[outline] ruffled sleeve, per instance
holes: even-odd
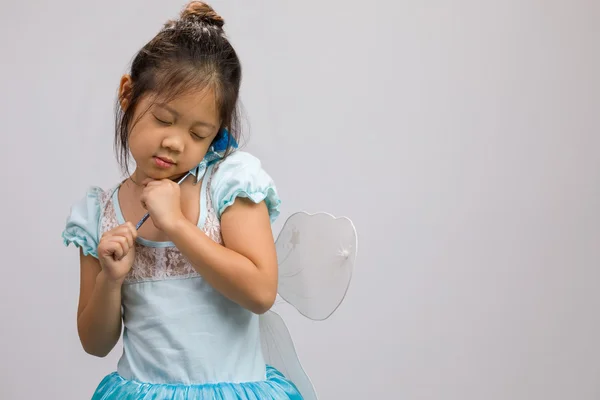
[[[245,152],[239,151],[235,151],[218,164],[217,169],[214,173],[211,183],[211,194],[214,208],[219,220],[224,211],[235,202],[236,198],[240,197],[247,198],[256,203],[264,201],[268,209],[271,223],[275,221],[279,215],[279,209],[281,201],[279,197],[274,183],[272,179],[263,168],[259,159]]]
[[[82,249],[84,255],[91,255],[98,259],[97,250],[99,240],[98,236],[99,232],[99,221],[101,209],[100,197],[103,192],[101,188],[93,187],[87,191],[86,195],[77,202],[72,205],[69,216],[67,217],[65,229],[62,234],[64,245],[74,244],[77,247]]]

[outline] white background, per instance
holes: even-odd
[[[287,309],[285,314],[302,360],[323,400],[357,399],[464,400],[594,400],[600,398],[600,270],[600,72],[600,3],[594,0],[414,1],[346,1],[214,1],[244,65],[243,99],[249,127],[245,149],[257,155],[277,183],[284,203],[276,234],[287,216],[296,211],[325,211],[352,218],[359,233],[359,259],[347,300],[327,322],[313,323]],[[74,1],[3,1],[0,16],[0,102],[2,202],[0,348],[0,399],[88,399],[102,377],[115,369],[121,345],[103,360],[85,354],[78,341],[75,318],[79,279],[77,250],[62,246],[61,233],[69,208],[90,185],[112,186],[120,177],[112,152],[114,99],[118,82],[136,51],[182,8],[184,1],[134,0]]]

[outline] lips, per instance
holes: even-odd
[[[156,165],[162,168],[167,168],[171,167],[175,165],[175,162],[169,158],[155,156],[154,159]]]

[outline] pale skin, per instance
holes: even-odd
[[[77,323],[80,340],[86,352],[103,358],[114,348],[121,334],[121,289],[125,278],[132,266],[135,255],[135,241],[138,236],[155,241],[172,241],[205,280],[226,297],[258,315],[265,312],[274,304],[277,288],[277,259],[268,212],[264,202],[256,204],[241,197],[221,215],[221,229],[224,245],[217,244],[196,226],[200,210],[200,184],[194,185],[189,178],[180,187],[172,179],[182,175],[200,162],[218,131],[220,121],[212,90],[186,94],[167,104],[159,105],[161,99],[146,96],[136,108],[134,120],[144,113],[137,125],[130,131],[129,146],[137,167],[130,179],[126,180],[119,191],[119,201],[126,223],[104,234],[98,244],[98,259],[80,254],[81,276]],[[120,89],[121,106],[126,110],[133,82],[126,74],[121,80]],[[148,211],[151,217],[137,232],[134,225]]]

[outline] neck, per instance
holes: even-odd
[[[129,184],[137,191],[141,191],[143,189],[143,185],[142,182],[150,177],[148,177],[148,176],[138,169],[136,167],[136,169],[129,177],[126,181]]]

